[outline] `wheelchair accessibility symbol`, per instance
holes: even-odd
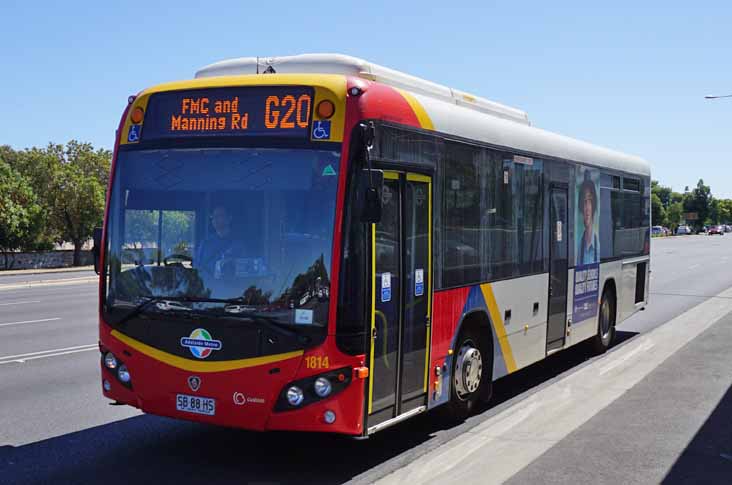
[[[129,129],[128,136],[128,142],[139,142],[140,138],[140,132],[141,126],[139,125],[131,125]]]
[[[331,121],[327,120],[314,121],[312,132],[312,138],[318,140],[326,140],[330,138],[331,125]]]

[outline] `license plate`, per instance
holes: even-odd
[[[215,415],[215,400],[211,398],[200,397],[181,394],[177,394],[176,399],[176,410],[181,411],[212,416]]]

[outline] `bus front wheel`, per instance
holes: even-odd
[[[488,351],[488,347],[475,326],[471,326],[462,331],[457,341],[459,342],[455,349],[452,365],[450,400],[444,410],[448,418],[455,421],[463,421],[472,413],[478,401],[490,395],[489,388],[491,384],[492,358]]]

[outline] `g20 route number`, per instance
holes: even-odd
[[[293,129],[297,126],[299,128],[307,128],[308,126],[311,107],[311,96],[307,94],[303,94],[296,98],[292,95],[278,96],[267,96],[265,103],[265,126],[269,129]]]

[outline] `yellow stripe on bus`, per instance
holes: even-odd
[[[434,126],[431,119],[424,108],[421,104],[415,97],[415,96],[408,92],[400,89],[397,89],[411,107],[420,124],[421,127],[428,130],[434,130]]]
[[[189,360],[160,350],[138,341],[115,330],[110,333],[115,338],[139,352],[149,357],[180,369],[193,372],[216,372],[236,370],[269,364],[294,358],[303,355],[304,351],[301,350],[267,356],[243,359],[238,360],[203,362]]]
[[[516,371],[517,367],[506,332],[504,324],[492,288],[491,284],[484,284],[480,286],[496,333],[497,339],[503,355],[507,371],[509,374]]]

